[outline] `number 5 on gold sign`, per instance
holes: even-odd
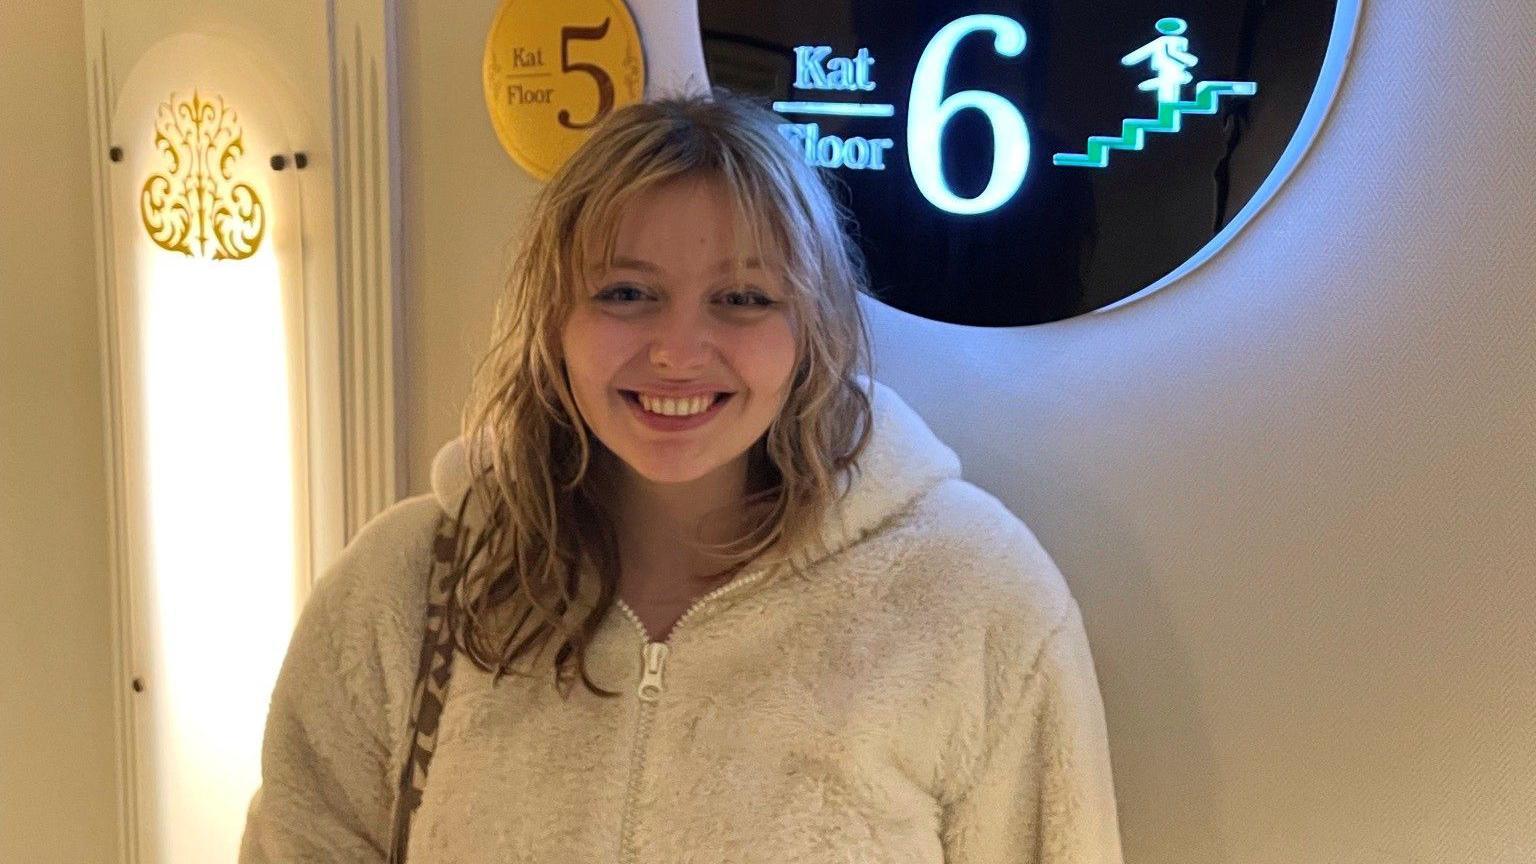
[[[616,108],[642,100],[645,83],[645,61],[637,25],[623,0],[503,0],[490,27],[484,54],[483,87],[491,122],[504,149],[523,168],[540,181],[547,180],[586,138],[593,127]]]

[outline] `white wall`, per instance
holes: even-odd
[[[1368,2],[1353,67],[1315,150],[1265,213],[1210,264],[1183,282],[1113,313],[1005,335],[964,333],[887,313],[876,318],[886,374],[961,452],[968,476],[1010,502],[1057,558],[1082,603],[1103,682],[1129,862],[1514,864],[1536,860],[1536,462],[1535,176],[1530,142],[1536,130],[1536,9],[1526,0]],[[961,403],[944,384],[951,380],[993,381]],[[1008,406],[979,417],[969,405]]]
[[[519,213],[529,205],[539,186],[500,148],[482,94],[482,50],[497,4],[492,0],[441,3],[428,0],[403,0],[398,29],[400,88],[404,306],[407,424],[407,485],[412,494],[428,491],[431,460],[439,446],[457,434],[460,408],[467,393],[472,367],[488,339],[495,290],[512,253],[509,245],[519,228]]]
[[[82,12],[79,4],[0,2],[0,243],[0,658],[0,861],[34,864],[74,864],[116,861],[117,847],[107,536],[107,501],[88,144]]]
[[[1029,523],[1057,559],[1084,609],[1105,696],[1127,859],[1138,864],[1294,864],[1298,862],[1508,864],[1536,859],[1536,556],[1536,267],[1528,257],[1536,221],[1532,141],[1536,136],[1536,7],[1527,0],[1369,0],[1352,69],[1316,148],[1268,209],[1217,258],[1185,280],[1116,312],[1026,329],[991,331],[934,324],[868,304],[877,341],[877,376],[901,392],[960,454],[968,478],[998,495]],[[507,243],[536,187],[499,149],[479,92],[480,51],[496,2],[431,3],[405,2],[402,26],[410,491],[426,491],[432,453],[455,432],[471,366],[484,346]],[[957,399],[952,381],[976,382]]]

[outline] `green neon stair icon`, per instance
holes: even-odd
[[[1157,120],[1131,119],[1124,121],[1122,134],[1118,136],[1093,136],[1088,139],[1087,152],[1082,154],[1054,154],[1053,159],[1054,165],[1072,167],[1107,168],[1111,150],[1139,151],[1145,148],[1147,132],[1176,133],[1181,130],[1182,117],[1186,114],[1208,115],[1216,114],[1221,96],[1253,96],[1258,87],[1255,82],[1202,81],[1196,84],[1195,99],[1187,101],[1160,102]]]

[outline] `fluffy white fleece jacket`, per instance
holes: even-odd
[[[595,864],[1121,864],[1122,856],[1102,701],[1080,611],[1057,567],[1027,527],[993,496],[961,478],[959,459],[892,390],[876,382],[874,435],[841,509],[824,524],[831,557],[806,557],[811,580],[747,571],[695,604],[662,643],[651,643],[631,609],[615,604],[589,647],[588,670],[595,683],[622,695],[602,700],[578,684],[565,702],[552,685],[552,668],[497,684],[460,655],[448,688],[437,745],[407,851],[410,864],[590,863]],[[437,454],[431,493],[405,499],[368,522],[318,582],[300,617],[272,697],[262,751],[262,785],[250,804],[239,864],[384,862],[422,631],[431,537],[441,508],[455,514],[469,479],[457,441]],[[642,679],[657,688],[641,697]]]

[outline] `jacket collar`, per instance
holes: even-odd
[[[845,475],[840,489],[847,493],[824,519],[820,530],[826,553],[834,554],[858,541],[893,516],[903,511],[932,487],[947,479],[961,477],[961,466],[956,453],[937,438],[920,416],[886,385],[874,381],[872,409],[874,423],[871,438],[851,477]],[[464,440],[456,438],[441,448],[434,458],[431,473],[432,490],[442,510],[454,518],[471,482]],[[485,522],[477,496],[471,496],[465,508],[465,523],[474,530]],[[794,556],[803,567],[814,563],[823,555],[821,550],[809,546]],[[864,387],[870,380],[861,375],[855,380]]]

